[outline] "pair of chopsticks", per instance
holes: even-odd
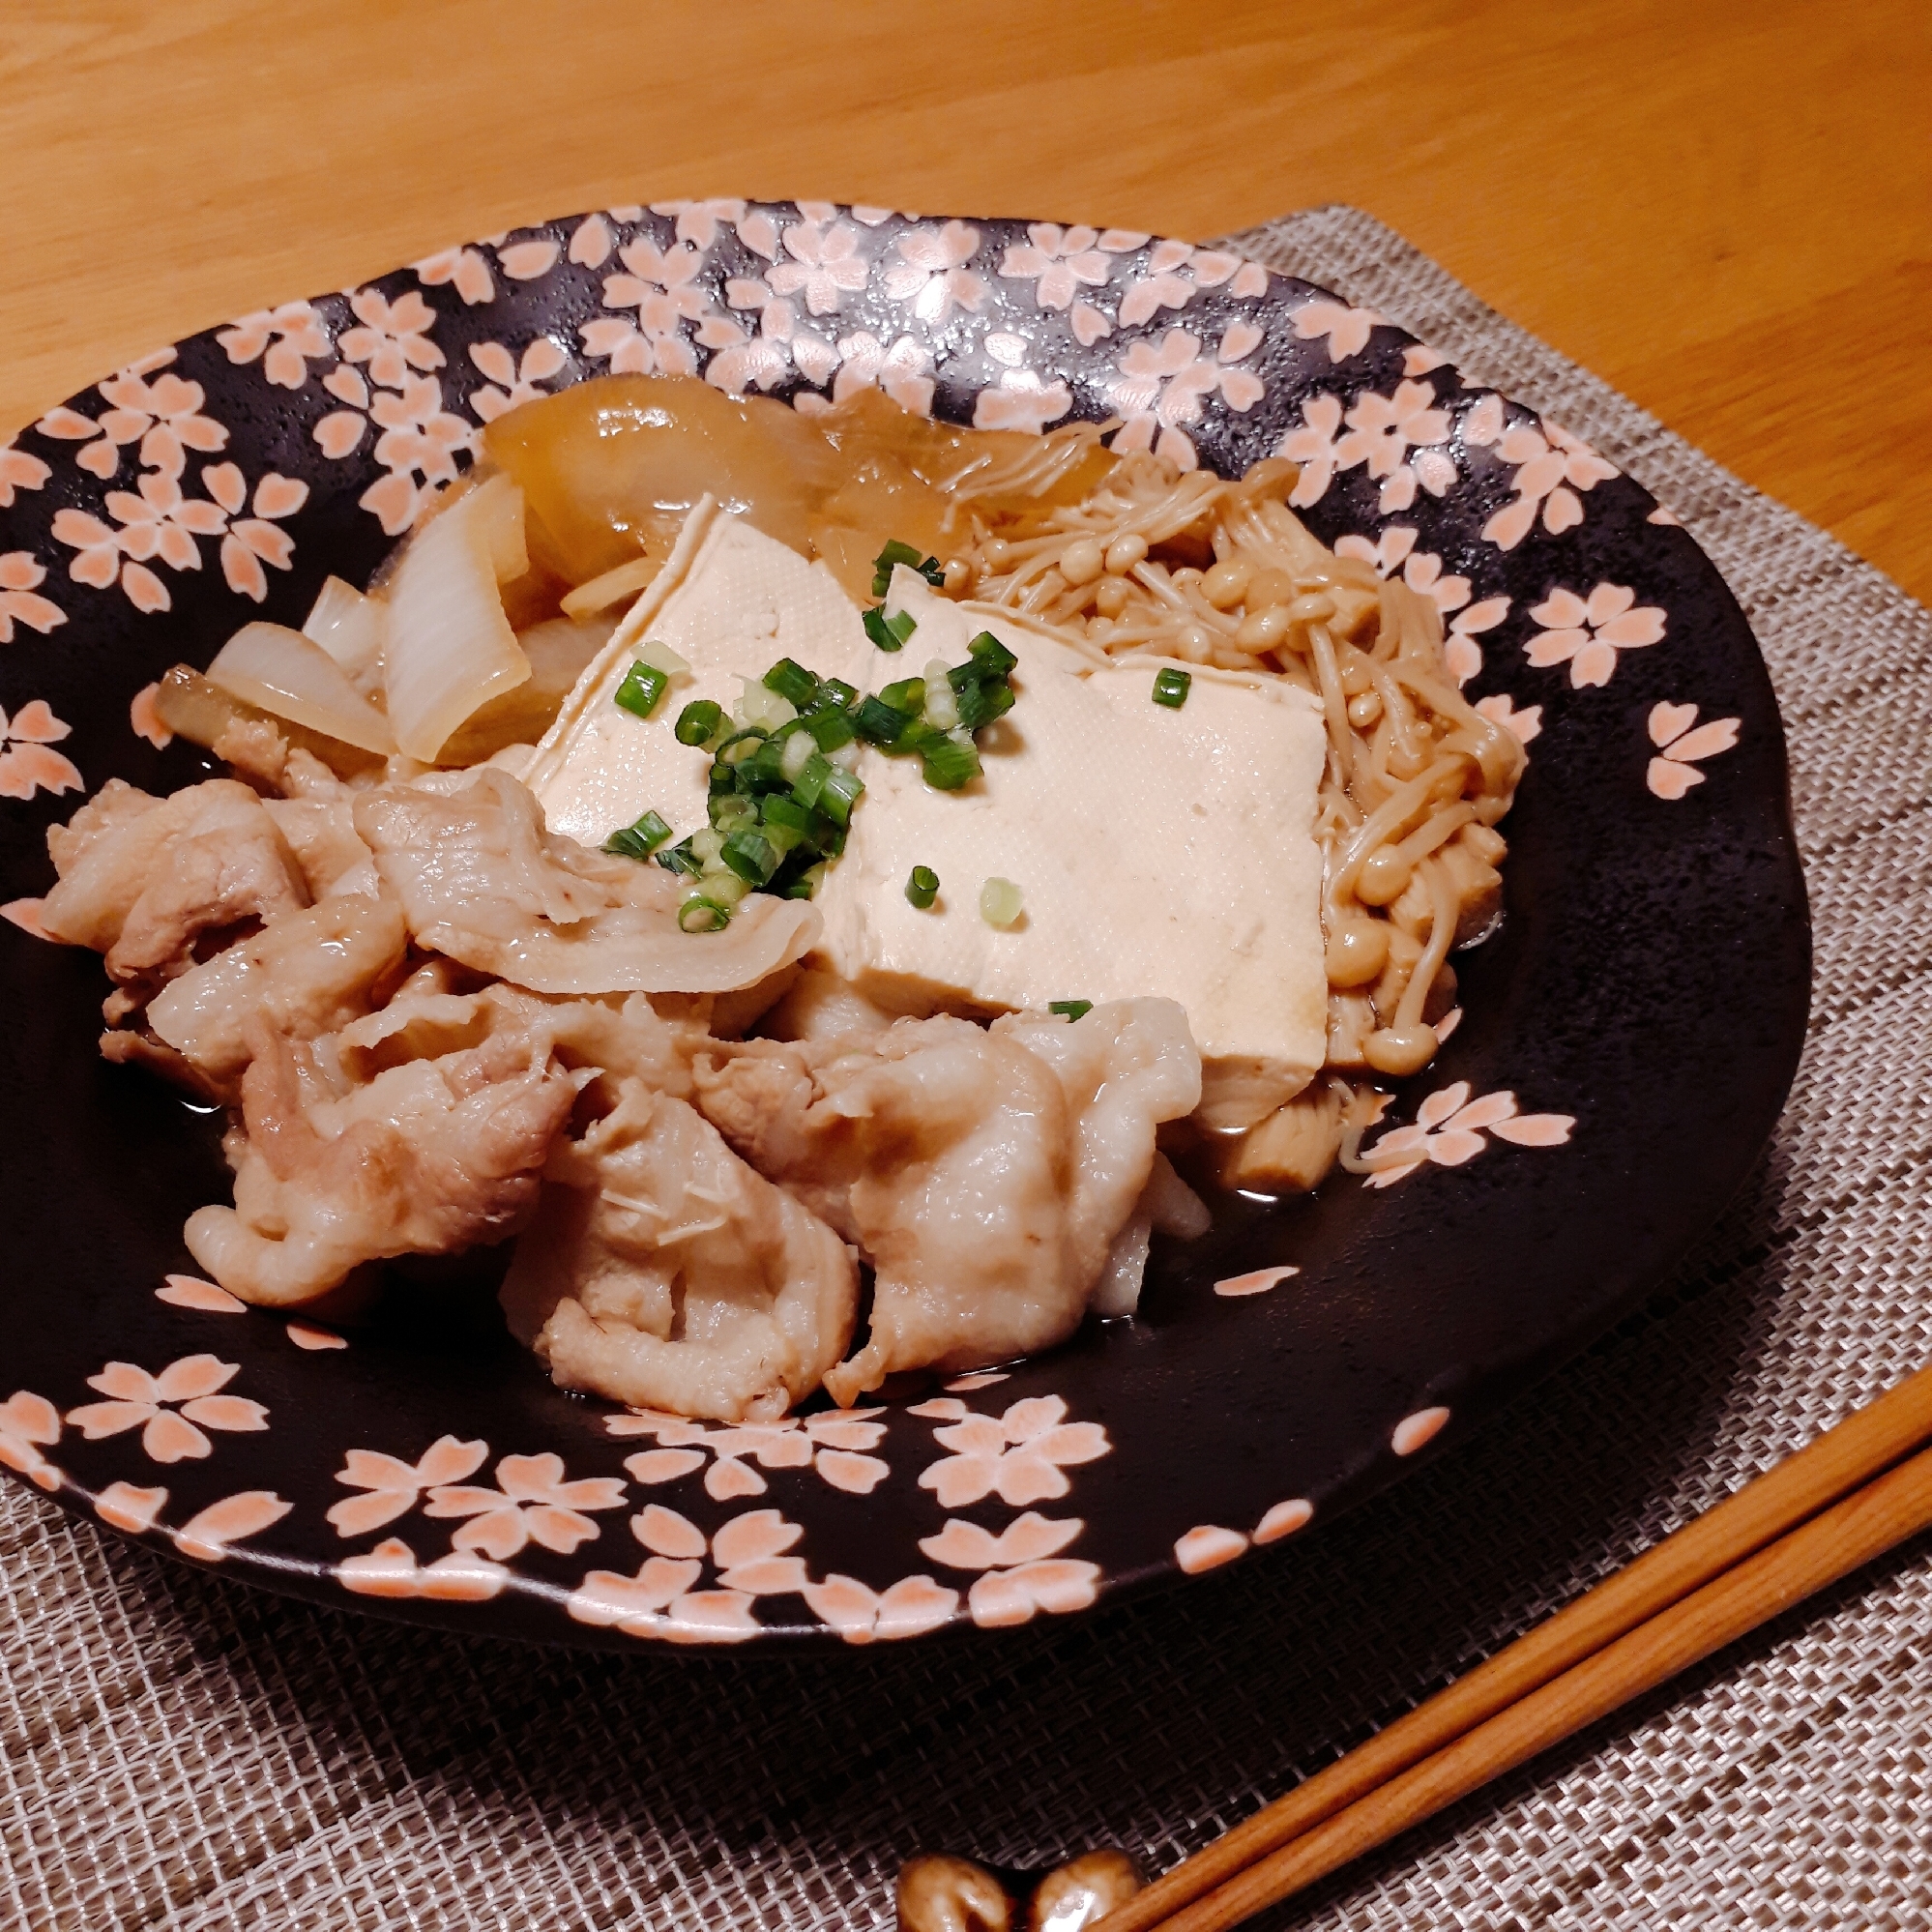
[[[1932,1524],[1932,1374],[1928,1366],[1853,1415],[1434,1697],[1170,1871],[1099,1920],[1099,1932],[1222,1932],[1376,1848],[1722,1648]]]

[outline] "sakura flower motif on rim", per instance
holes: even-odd
[[[680,1643],[739,1642],[762,1629],[751,1609],[758,1595],[801,1593],[810,1581],[803,1561],[789,1552],[804,1531],[775,1508],[756,1509],[731,1518],[711,1538],[680,1512],[652,1503],[630,1522],[633,1535],[650,1554],[634,1576],[608,1570],[590,1570],[567,1603],[568,1614],[582,1623]],[[708,1558],[717,1573],[715,1588],[697,1590]]]
[[[379,387],[400,389],[412,371],[427,371],[444,366],[444,352],[427,335],[436,323],[436,313],[417,291],[408,291],[392,303],[377,289],[369,286],[350,296],[350,307],[358,325],[340,334],[337,348],[346,362],[366,366],[368,380]]]
[[[1370,564],[1382,577],[1388,577],[1403,566],[1414,548],[1419,533],[1410,526],[1386,526],[1372,542],[1357,533],[1349,533],[1337,539],[1334,547],[1336,554]]]
[[[940,1586],[929,1575],[920,1574],[901,1578],[880,1593],[851,1576],[834,1573],[805,1587],[803,1595],[815,1616],[848,1643],[856,1645],[911,1638],[942,1626],[954,1617],[959,1603],[958,1591]]]
[[[996,1493],[1010,1506],[1019,1508],[1067,1495],[1070,1486],[1063,1469],[1099,1458],[1112,1449],[1103,1426],[1094,1422],[1066,1422],[1067,1403],[1057,1395],[1026,1398],[1010,1406],[999,1419],[970,1412],[954,1425],[935,1431],[935,1441],[951,1453],[921,1473],[919,1485],[933,1491],[942,1508],[955,1509]]]
[[[298,301],[249,313],[215,337],[235,366],[262,360],[264,376],[270,384],[293,390],[302,390],[307,379],[307,363],[330,356],[331,346],[322,316],[309,302]]]
[[[562,247],[553,237],[536,236],[522,242],[509,243],[506,237],[493,238],[492,244],[502,272],[514,280],[528,281],[539,279],[554,268],[562,253]]]
[[[239,1370],[239,1364],[222,1362],[209,1354],[181,1358],[155,1375],[130,1362],[110,1361],[87,1383],[111,1399],[72,1409],[67,1418],[90,1442],[141,1427],[143,1451],[154,1461],[164,1463],[208,1456],[214,1447],[205,1431],[250,1432],[268,1428],[268,1410],[253,1400],[219,1393]]]
[[[803,292],[806,309],[814,315],[837,312],[844,293],[863,289],[869,276],[869,265],[859,252],[859,230],[839,221],[826,228],[833,212],[819,204],[799,204],[803,214],[808,207],[815,215],[783,230],[781,240],[787,259],[775,262],[767,277],[774,291],[783,296]]]
[[[398,535],[415,521],[426,487],[454,480],[458,472],[454,456],[475,447],[478,432],[470,423],[444,408],[440,379],[427,375],[406,379],[401,392],[380,391],[374,395],[368,418],[385,432],[377,439],[373,454],[392,473],[366,490],[358,502],[379,517],[387,534]]]
[[[832,401],[838,404],[866,388],[876,387],[908,411],[929,418],[936,385],[927,371],[933,366],[930,352],[910,335],[902,335],[888,347],[870,332],[860,331],[836,340],[838,362]]]
[[[1511,730],[1525,746],[1540,734],[1541,705],[1517,709],[1508,694],[1497,693],[1478,700],[1474,708],[1479,715]]]
[[[45,569],[29,551],[19,550],[0,554],[0,644],[12,642],[15,621],[44,634],[67,621],[66,614],[53,601],[38,594],[38,586],[45,580]]]
[[[981,390],[975,401],[974,427],[981,429],[1007,429],[1039,434],[1068,412],[1072,405],[1071,391],[1064,380],[1047,381],[1028,366],[1009,366],[1002,371],[998,385]]]
[[[663,251],[648,239],[638,238],[618,250],[623,272],[605,278],[602,304],[608,309],[636,309],[636,322],[603,317],[579,326],[586,355],[608,360],[611,373],[654,373],[690,375],[697,373],[696,354],[683,333],[683,325],[705,314],[710,304],[696,280],[703,259],[699,252],[682,242]]]
[[[337,1566],[336,1576],[343,1588],[357,1594],[391,1598],[424,1598],[434,1600],[469,1602],[488,1601],[500,1594],[512,1578],[510,1569],[467,1550],[455,1550],[421,1566],[409,1544],[392,1536],[370,1550],[345,1559]]]
[[[1081,287],[1103,287],[1111,277],[1110,257],[1096,247],[1098,231],[1083,224],[1066,228],[1054,223],[1030,224],[1028,243],[1009,246],[997,271],[1003,278],[1033,279],[1038,307],[1061,311],[1067,310]]]
[[[930,1559],[951,1568],[982,1571],[968,1593],[968,1608],[976,1623],[985,1627],[1006,1626],[1029,1621],[1038,1610],[1062,1613],[1089,1607],[1097,1596],[1100,1569],[1090,1562],[1063,1558],[1058,1554],[1078,1537],[1084,1526],[1081,1518],[1049,1519],[1030,1510],[1008,1525],[998,1536],[965,1519],[951,1518],[939,1534],[922,1539],[920,1547]]]
[[[186,498],[176,478],[155,469],[139,477],[139,494],[110,490],[103,505],[121,527],[117,529],[90,513],[68,507],[56,512],[50,530],[55,541],[75,550],[68,571],[73,580],[104,591],[117,583],[136,608],[149,613],[170,609],[172,598],[161,578],[146,564],[155,558],[173,570],[200,569],[201,557],[194,538],[224,533],[228,518],[219,502]]]
[[[94,1500],[97,1515],[112,1526],[132,1534],[144,1534],[153,1529],[167,1500],[168,1492],[165,1487],[145,1487],[117,1479],[98,1493]]]
[[[1698,705],[1660,702],[1652,709],[1648,721],[1649,736],[1661,754],[1651,758],[1646,773],[1647,788],[1658,798],[1672,802],[1683,799],[1692,787],[1704,781],[1706,774],[1694,768],[1699,762],[1732,749],[1738,741],[1742,719],[1728,717],[1697,725]]]
[[[473,363],[489,380],[488,385],[469,395],[466,406],[484,423],[545,393],[541,386],[564,370],[569,359],[564,349],[548,337],[539,336],[526,345],[519,361],[508,347],[495,341],[470,343],[468,353]]]
[[[641,220],[644,211],[641,205],[616,207],[587,215],[572,231],[567,247],[568,260],[594,270],[602,266],[617,244],[611,223],[626,225]]]
[[[1621,473],[1587,445],[1553,424],[1544,423],[1540,429],[1527,423],[1505,430],[1494,441],[1494,453],[1501,461],[1519,466],[1511,483],[1512,500],[1489,518],[1480,535],[1506,551],[1515,547],[1528,535],[1539,517],[1547,532],[1555,535],[1583,522],[1584,511],[1579,492],[1589,492],[1597,483],[1614,478]]]
[[[188,1556],[211,1563],[224,1561],[231,1545],[262,1532],[291,1512],[292,1505],[272,1491],[252,1490],[232,1495],[205,1508],[170,1535],[178,1550]]]
[[[446,1434],[433,1443],[414,1465],[387,1453],[351,1448],[336,1481],[366,1493],[335,1503],[326,1515],[340,1537],[356,1537],[381,1527],[413,1510],[424,1490],[457,1482],[474,1474],[487,1457],[487,1444],[483,1441],[462,1441]]]
[[[1543,629],[1524,646],[1530,663],[1540,668],[1567,663],[1573,688],[1606,686],[1614,672],[1619,652],[1654,645],[1664,636],[1667,619],[1662,607],[1635,605],[1635,594],[1630,588],[1606,582],[1597,584],[1586,598],[1566,589],[1556,588],[1543,602],[1532,607],[1529,615]]]
[[[1303,400],[1301,425],[1284,432],[1275,453],[1301,466],[1299,478],[1288,499],[1291,506],[1303,508],[1316,504],[1327,491],[1338,466],[1339,432],[1342,424],[1342,400],[1338,395],[1323,393]]]
[[[58,1441],[62,1426],[58,1411],[45,1398],[27,1390],[17,1389],[0,1408],[0,1464],[27,1478],[45,1491],[59,1489],[60,1472],[41,1452]]]
[[[1414,504],[1418,484],[1439,498],[1451,486],[1459,473],[1443,446],[1451,432],[1449,412],[1436,406],[1433,384],[1405,379],[1389,397],[1373,392],[1362,395],[1345,417],[1351,430],[1335,447],[1335,462],[1340,469],[1364,464],[1370,477],[1382,480],[1378,510],[1385,514],[1406,510]]]
[[[0,446],[0,509],[11,508],[17,490],[41,490],[51,474],[49,466],[43,460],[15,447],[10,442]]]
[[[259,602],[265,600],[268,586],[263,565],[285,571],[291,567],[295,542],[277,523],[298,512],[308,497],[308,484],[271,471],[258,481],[249,504],[245,480],[236,465],[226,464],[206,469],[201,479],[209,493],[230,516],[220,551],[224,576],[231,589]],[[249,517],[239,515],[246,504],[253,512]]]
[[[1230,408],[1242,413],[1252,407],[1264,395],[1264,383],[1250,371],[1235,366],[1261,345],[1262,332],[1251,323],[1237,320],[1228,327],[1212,359],[1203,358],[1201,338],[1186,329],[1168,329],[1157,346],[1141,337],[1130,343],[1119,364],[1120,375],[1107,386],[1108,396],[1127,420],[1112,441],[1115,451],[1150,449],[1187,471],[1199,466],[1194,445],[1183,425],[1200,421],[1205,399],[1218,392]]]
[[[1373,328],[1386,322],[1386,318],[1373,308],[1352,307],[1324,297],[1304,303],[1294,314],[1295,335],[1302,340],[1326,339],[1331,364],[1339,364],[1366,348]]]
[[[954,305],[976,313],[991,291],[985,279],[963,267],[979,247],[979,230],[954,219],[938,230],[915,229],[900,233],[894,244],[902,262],[886,270],[881,281],[888,297],[910,306],[916,315],[930,324],[942,321]]]
[[[864,1452],[877,1448],[887,1430],[877,1408],[785,1418],[774,1422],[713,1426],[659,1412],[636,1412],[605,1418],[606,1431],[617,1436],[651,1435],[660,1447],[627,1458],[626,1468],[638,1483],[653,1485],[676,1480],[705,1466],[707,1450],[714,1458],[706,1470],[705,1488],[717,1501],[764,1494],[768,1485],[750,1463],[763,1470],[808,1469],[833,1487],[854,1494],[867,1494],[890,1472],[887,1462]]]
[[[474,1550],[498,1562],[508,1561],[532,1541],[565,1555],[600,1533],[587,1513],[621,1508],[626,1485],[616,1478],[566,1479],[564,1460],[554,1452],[502,1457],[496,1465],[497,1490],[458,1483],[433,1486],[423,1511],[427,1516],[468,1518],[452,1539],[457,1548]]]
[[[775,296],[764,280],[734,278],[726,282],[726,299],[734,307],[759,310],[759,329],[756,337],[727,315],[708,314],[695,332],[698,344],[717,350],[705,370],[706,380],[730,394],[741,395],[748,388],[770,389],[787,377],[794,364],[809,382],[822,383],[830,376],[838,360],[836,349],[820,336],[800,324],[793,302]]]
[[[722,225],[737,225],[745,218],[746,203],[743,198],[715,198],[704,200],[672,200],[651,204],[652,213],[675,219],[675,241],[688,243],[700,251],[710,249]],[[629,219],[635,220],[641,211],[631,211]]]
[[[1524,1147],[1551,1147],[1566,1144],[1575,1124],[1573,1117],[1549,1114],[1520,1115],[1514,1094],[1505,1090],[1472,1100],[1469,1082],[1459,1081],[1427,1097],[1419,1109],[1416,1124],[1390,1131],[1361,1156],[1370,1169],[1364,1185],[1371,1187],[1389,1187],[1430,1162],[1447,1167],[1461,1166],[1485,1149],[1484,1131]]]
[[[411,265],[424,286],[454,284],[466,305],[476,305],[492,301],[495,295],[495,284],[487,260],[479,249],[473,246],[460,246],[442,250]]]
[[[175,479],[185,469],[187,450],[216,453],[227,444],[227,428],[200,412],[206,396],[200,385],[168,372],[149,383],[147,372],[174,359],[172,349],[100,382],[98,392],[111,406],[97,420],[62,405],[36,424],[47,436],[86,443],[74,459],[80,467],[104,480],[117,474],[122,448],[138,442],[141,463]]]
[[[54,716],[44,700],[34,699],[21,706],[11,718],[0,709],[0,797],[27,800],[43,789],[56,795],[84,788],[81,774],[67,757],[50,749],[51,746],[70,736],[72,727]]]
[[[1156,242],[1150,251],[1144,275],[1128,281],[1118,314],[1123,326],[1138,326],[1152,319],[1160,307],[1182,308],[1198,290],[1233,277],[1240,265],[1238,257],[1207,254],[1186,243],[1172,239]],[[1099,249],[1107,249],[1107,237],[1099,238]],[[1181,270],[1193,267],[1193,275],[1184,275]]]

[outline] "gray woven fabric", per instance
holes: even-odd
[[[1397,237],[1358,212],[1329,208],[1241,236],[1236,247],[1370,303],[1599,446],[1674,504],[1736,588],[1764,642],[1791,733],[1797,803],[1817,923],[1819,994],[1809,1046],[1777,1142],[1750,1186],[1667,1292],[1472,1445],[1326,1533],[1139,1605],[953,1645],[890,1647],[804,1661],[532,1652],[296,1605],[108,1541],[14,1483],[0,1497],[0,1921],[30,1927],[863,1927],[888,1924],[895,1861],[922,1845],[1031,1865],[1109,1838],[1169,1864],[1932,1355],[1926,1298],[1932,1055],[1923,993],[1932,959],[1932,617],[1824,534],[1743,485],[1595,380],[1492,313]],[[1932,1895],[1932,1565],[1921,1542],[1275,1917],[1274,1923],[1338,1928],[1922,1926]]]

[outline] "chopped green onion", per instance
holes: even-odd
[[[801,729],[791,736],[781,735],[780,772],[787,782],[794,782],[810,757],[818,754],[814,738],[809,731]]]
[[[823,860],[809,866],[800,875],[783,886],[780,895],[794,899],[810,899],[823,883],[827,867]]]
[[[615,831],[604,842],[602,850],[642,862],[672,836],[672,828],[654,810],[647,810],[632,826]]]
[[[830,766],[822,786],[817,807],[838,827],[845,827],[849,822],[851,809],[864,791],[864,782],[858,776],[835,766]]]
[[[918,865],[912,869],[904,889],[905,897],[916,908],[923,910],[932,907],[940,885],[937,874],[928,867]]]
[[[927,783],[940,790],[957,790],[980,775],[981,765],[977,749],[970,740],[963,743],[952,737],[944,735],[922,750],[923,776]]]
[[[655,856],[657,864],[675,874],[695,875],[702,869],[701,863],[692,850],[691,838],[688,837],[677,846],[658,851]]]
[[[820,751],[829,752],[854,741],[856,734],[852,718],[845,711],[840,709],[813,713],[802,720]]]
[[[641,717],[649,717],[670,681],[670,672],[638,659],[625,676],[615,694],[616,704]]]
[[[991,631],[983,630],[970,640],[968,647],[970,657],[990,675],[1005,677],[1017,667],[1018,659]]]
[[[760,831],[745,829],[733,833],[724,839],[720,853],[723,864],[755,888],[766,883],[776,869],[781,855],[773,841]]]
[[[1020,887],[1011,881],[995,876],[983,882],[980,896],[980,908],[983,921],[997,928],[1010,928],[1020,919],[1023,909],[1023,898]]]
[[[717,899],[697,895],[684,900],[677,915],[680,931],[688,933],[697,933],[722,929],[729,922],[732,913],[729,905]]]
[[[839,679],[826,679],[820,683],[816,695],[807,709],[813,715],[841,711],[849,707],[859,695],[854,687]]]
[[[769,688],[776,692],[798,709],[804,710],[817,694],[819,681],[812,673],[788,657],[779,659],[764,675],[762,682]]]
[[[742,693],[734,714],[743,726],[761,726],[768,731],[774,731],[797,717],[797,709],[786,697],[760,682],[748,678],[744,680]]]
[[[1191,685],[1191,673],[1173,667],[1160,669],[1154,680],[1152,696],[1155,703],[1167,708],[1179,709],[1186,702]]]
[[[717,747],[714,754],[717,764],[728,767],[735,766],[755,755],[764,741],[770,737],[770,731],[762,726],[749,726],[736,731]]]
[[[766,740],[756,752],[738,768],[738,777],[740,788],[753,793],[788,789],[795,776],[785,772],[787,740],[775,736]]]
[[[889,746],[883,747],[893,754],[903,756],[921,752],[946,736],[938,727],[921,718],[913,718],[908,720]]]
[[[873,745],[890,746],[912,719],[907,712],[894,708],[878,697],[866,696],[851,716],[856,736]]]
[[[959,723],[966,731],[975,732],[993,722],[1012,708],[1016,698],[1010,686],[1002,680],[990,679],[970,684],[958,693]]]
[[[944,586],[944,571],[935,557],[927,556],[922,559],[918,549],[894,539],[888,542],[875,559],[875,574],[872,594],[877,597],[886,596],[893,567],[902,565],[915,569],[936,589]]]
[[[1093,1009],[1093,1001],[1072,1000],[1050,1002],[1047,1010],[1052,1013],[1065,1016],[1069,1022],[1076,1022]]]
[[[809,835],[813,830],[814,813],[811,809],[800,805],[792,798],[782,794],[771,794],[762,800],[758,808],[758,818],[764,825],[784,828],[802,838]]]
[[[791,797],[800,806],[808,811],[818,806],[827,776],[834,769],[829,760],[815,752],[805,763],[793,786]]]
[[[693,854],[704,867],[716,867],[719,864],[724,834],[714,828],[707,828],[692,834],[689,841]]]
[[[680,744],[694,746],[703,745],[717,733],[723,720],[722,707],[713,700],[697,700],[686,705],[674,725],[674,736]]]
[[[916,621],[909,612],[902,612],[893,617],[887,617],[882,606],[873,606],[864,612],[862,621],[867,636],[878,649],[891,653],[899,651],[917,629]]]
[[[712,826],[724,834],[757,824],[759,820],[759,807],[752,800],[734,792],[713,797],[709,802],[709,815]]]
[[[918,718],[923,708],[925,692],[925,679],[921,676],[908,678],[887,686],[878,693],[881,702],[909,717]]]

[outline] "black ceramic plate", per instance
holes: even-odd
[[[1711,564],[1649,493],[1550,424],[1478,387],[1381,317],[1234,257],[1121,231],[916,219],[864,208],[717,202],[609,210],[449,251],[356,290],[245,317],[106,378],[0,451],[0,969],[7,1360],[0,1461],[69,1507],[147,1542],[299,1594],[464,1628],[577,1642],[883,1639],[1072,1611],[1164,1571],[1199,1571],[1320,1521],[1451,1442],[1655,1281],[1725,1203],[1768,1135],[1794,1068],[1807,1009],[1808,935],[1773,695],[1745,622]],[[1298,499],[1315,531],[1438,600],[1458,677],[1533,745],[1513,817],[1502,932],[1461,959],[1461,1023],[1379,1130],[1413,1160],[1280,1206],[1224,1198],[1204,1240],[1157,1249],[1139,1320],[1090,1329],[1053,1355],[864,1411],[738,1429],[629,1415],[558,1392],[504,1333],[486,1284],[423,1271],[370,1327],[340,1335],[237,1305],[193,1274],[179,1231],[193,1206],[227,1195],[217,1122],[97,1053],[100,961],[37,936],[47,828],[112,775],[161,793],[202,776],[206,761],[158,729],[146,692],[172,661],[202,662],[248,617],[299,623],[327,572],[364,582],[431,486],[466,462],[482,423],[523,398],[610,370],[687,372],[816,408],[870,383],[947,419],[1032,430],[1075,418],[1124,418],[1117,439],[1231,473],[1280,451],[1304,465]]]

